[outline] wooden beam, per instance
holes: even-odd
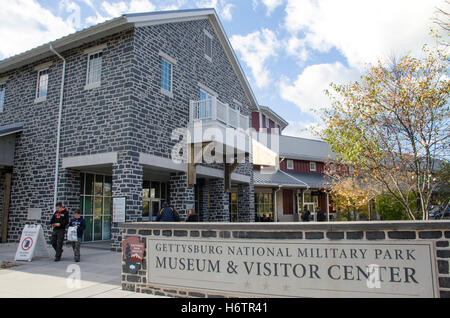
[[[188,154],[188,159],[189,157],[188,164],[188,188],[192,188],[196,183],[196,172],[195,153],[195,147],[194,143],[189,145]]]
[[[8,170],[4,172],[5,178],[4,184],[3,203],[2,224],[2,231],[1,242],[6,244],[7,240],[8,218],[9,213],[10,201],[11,188],[12,172]]]
[[[235,158],[235,160],[232,164],[228,164],[226,161],[225,154],[224,156],[224,176],[225,188],[225,192],[231,192],[231,175],[232,173],[236,168],[239,164],[239,163]]]

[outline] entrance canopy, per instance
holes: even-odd
[[[22,131],[23,127],[22,123],[9,124],[11,125],[0,126],[0,166],[13,166],[15,147],[15,134]]]

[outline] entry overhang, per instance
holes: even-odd
[[[16,138],[15,134],[21,132],[23,128],[23,123],[15,123],[8,125],[0,126],[0,166],[13,166],[14,157],[15,149],[15,138]]]

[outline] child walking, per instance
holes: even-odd
[[[76,227],[78,240],[73,242],[72,241],[72,245],[74,253],[75,262],[80,262],[80,247],[85,227],[85,221],[83,217],[81,215],[79,210],[78,209],[74,211],[74,216],[70,221],[69,226],[71,226]]]

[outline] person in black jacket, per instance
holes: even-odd
[[[156,221],[169,222],[179,222],[179,216],[175,209],[169,206],[169,205],[166,201],[163,203],[163,207],[159,213],[156,219]]]
[[[188,214],[188,218],[187,216],[186,222],[199,222],[199,220],[198,216],[195,212],[194,209],[189,209]]]
[[[72,226],[76,228],[77,232],[77,236],[78,240],[73,242],[72,243],[73,250],[74,252],[74,256],[75,262],[80,262],[80,247],[83,235],[83,233],[85,229],[85,221],[83,217],[81,215],[79,210],[78,209],[74,211],[74,216],[70,221],[69,226]]]
[[[52,246],[55,250],[55,262],[60,261],[63,250],[63,245],[65,230],[69,222],[69,214],[67,210],[63,207],[62,203],[56,203],[56,211],[53,215],[50,222],[51,226],[53,230],[51,238],[51,242]]]

